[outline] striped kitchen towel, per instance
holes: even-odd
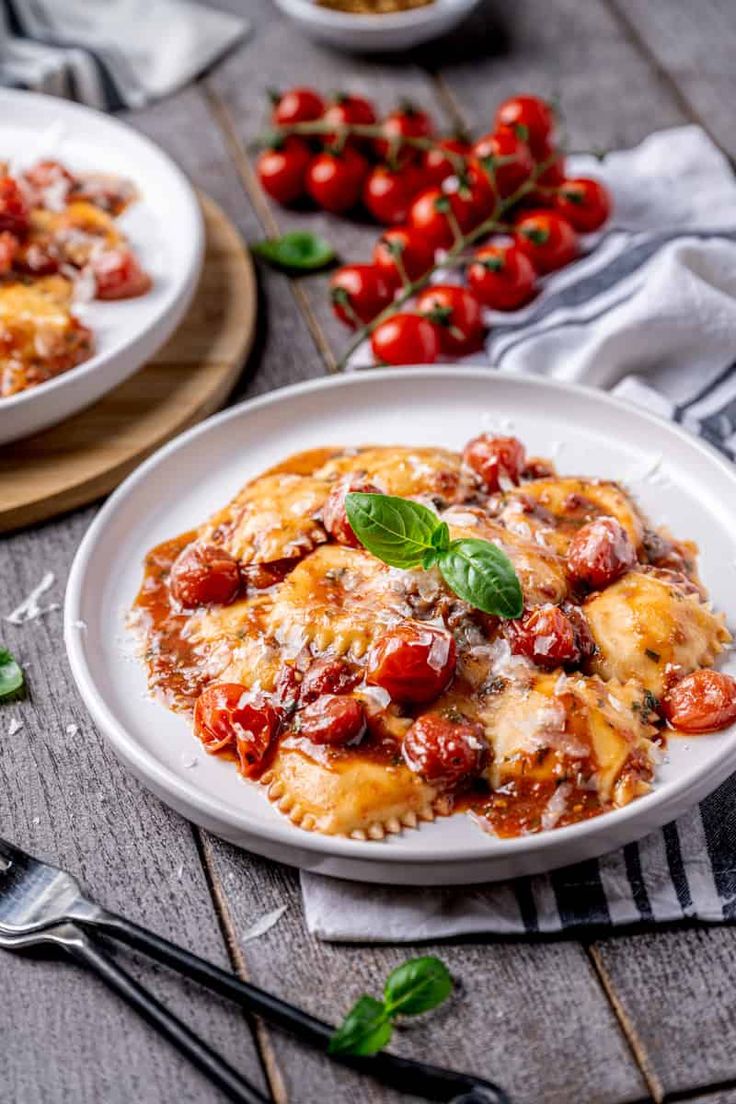
[[[68,97],[104,111],[140,107],[187,84],[244,36],[249,26],[244,19],[186,0],[108,0],[92,4],[87,0],[0,0],[0,85]]]
[[[641,407],[676,420],[736,460],[736,182],[726,159],[698,127],[683,127],[652,135],[634,150],[609,154],[602,162],[584,158],[571,159],[572,174],[596,175],[610,186],[616,207],[613,222],[600,237],[588,240],[585,259],[548,279],[541,295],[531,306],[514,314],[489,314],[492,327],[484,354],[473,358],[505,373],[544,375],[610,389]],[[357,884],[301,873],[307,925],[324,940],[398,942],[438,939],[474,933],[519,934],[690,918],[708,921],[736,920],[736,775],[698,806],[661,830],[608,856],[550,873],[492,885],[418,889]]]

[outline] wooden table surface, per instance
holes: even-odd
[[[325,91],[341,87],[364,91],[387,107],[405,95],[428,107],[439,121],[485,128],[500,97],[530,90],[560,96],[574,149],[632,145],[657,128],[698,121],[731,156],[736,152],[736,7],[732,0],[497,0],[482,6],[462,34],[410,57],[362,60],[327,51],[303,39],[267,0],[219,0],[253,20],[251,37],[196,85],[127,118],[172,153],[196,184],[217,199],[250,241],[297,224],[325,228],[347,258],[367,259],[375,228],[276,210],[265,201],[255,182],[248,145],[263,123],[263,88],[310,82]],[[332,946],[314,941],[304,929],[297,872],[252,857],[188,824],[138,785],[104,745],[76,695],[64,652],[59,610],[19,628],[2,623],[3,642],[22,658],[31,690],[27,702],[3,708],[0,720],[0,833],[68,868],[105,904],[329,1019],[338,1017],[362,991],[376,992],[389,969],[414,951],[411,947]],[[655,1100],[736,1104],[736,928],[694,927],[564,940],[472,940],[437,948],[464,987],[454,1007],[399,1035],[397,1049],[499,1079],[519,1104],[616,1104]],[[206,1082],[93,978],[75,966],[8,956],[0,958],[0,1100],[9,1104],[203,1104],[221,1099]],[[344,1071],[166,972],[126,956],[133,970],[280,1104],[395,1103],[400,1096]],[[250,396],[329,371],[345,337],[329,315],[322,278],[299,281],[262,271],[259,336],[235,397]],[[7,539],[0,550],[0,613],[7,613],[50,569],[56,575],[51,597],[60,603],[73,554],[96,511],[90,508]],[[246,943],[241,938],[254,919],[282,904],[288,911],[267,935]],[[25,722],[15,736],[6,734],[11,715]]]

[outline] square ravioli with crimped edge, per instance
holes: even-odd
[[[695,544],[649,522],[625,487],[615,481],[557,474],[549,461],[528,457],[520,440],[483,434],[459,453],[443,447],[379,446],[314,449],[292,457],[253,480],[197,529],[151,550],[131,618],[153,693],[193,720],[194,733],[210,753],[226,758],[288,818],[304,830],[374,841],[456,811],[470,814],[479,827],[497,836],[515,836],[573,823],[629,803],[649,791],[667,738],[676,733],[714,731],[736,721],[736,682],[713,667],[730,638],[723,616],[712,609],[697,573]],[[485,612],[451,588],[434,556],[423,566],[393,567],[362,544],[347,517],[345,498],[351,491],[420,503],[448,541],[485,542],[502,551],[519,585],[524,607],[517,618]]]

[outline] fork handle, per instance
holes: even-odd
[[[294,1035],[322,1052],[326,1052],[334,1029],[331,1025],[264,990],[240,979],[184,949],[120,916],[101,909],[92,915],[77,920],[84,926],[118,939],[143,952]],[[329,1055],[333,1060],[375,1077],[399,1090],[440,1102],[451,1102],[461,1093],[476,1093],[470,1099],[481,1104],[510,1104],[509,1098],[499,1086],[478,1077],[404,1058],[384,1052],[368,1057],[355,1057],[347,1055]]]
[[[269,1099],[258,1090],[125,971],[121,968],[81,931],[80,938],[64,942],[64,949],[75,959],[94,971],[108,987],[120,996],[232,1100],[240,1104],[269,1104]]]

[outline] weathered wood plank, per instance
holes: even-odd
[[[240,149],[241,169],[256,197],[270,215],[274,233],[306,227],[330,239],[344,261],[370,261],[372,249],[381,228],[366,219],[360,223],[353,215],[342,218],[309,209],[305,203],[298,211],[278,207],[262,195],[253,175],[253,140],[268,127],[268,104],[264,86],[286,87],[296,82],[310,84],[326,95],[335,90],[347,90],[366,95],[384,112],[406,98],[430,111],[439,126],[450,125],[431,79],[415,65],[397,57],[393,66],[384,59],[357,58],[337,53],[304,38],[290,23],[275,17],[270,0],[252,0],[247,15],[256,22],[256,33],[207,78],[207,87],[220,103]],[[299,282],[309,309],[334,356],[339,355],[348,342],[348,331],[335,320],[330,307],[326,275],[317,275]]]
[[[660,67],[664,78],[674,86],[688,112],[709,131],[712,136],[732,157],[736,157],[736,122],[732,108],[736,49],[736,7],[731,0],[701,0],[696,4],[683,0],[672,0],[643,4],[633,0],[609,0],[611,8],[624,21],[645,57]]]
[[[246,241],[258,240],[264,236],[264,229],[252,205],[244,192],[225,140],[208,108],[206,99],[200,87],[191,87],[175,97],[128,115],[128,120],[151,137],[176,159],[197,186],[211,195],[232,219]],[[322,374],[323,365],[303,318],[298,309],[289,280],[283,275],[259,265],[259,306],[255,345],[232,398],[251,396],[294,382]]]
[[[413,954],[436,953],[444,959],[460,984],[460,995],[448,1006],[396,1035],[392,1047],[398,1052],[473,1071],[501,1082],[517,1104],[569,1104],[573,1101],[619,1104],[647,1099],[646,1087],[582,949],[575,943],[470,943],[436,946],[333,946],[317,941],[305,932],[297,873],[251,857],[216,839],[210,843],[214,866],[227,897],[227,907],[234,930],[243,929],[260,913],[286,903],[288,910],[271,932],[241,948],[246,970],[254,981],[300,1003],[314,1014],[336,1021],[362,992],[379,993],[388,971]],[[355,1104],[395,1104],[406,1098],[336,1067],[274,1031],[269,1037],[285,1088],[278,1104],[319,1104],[350,1099]]]
[[[58,609],[19,628],[0,620],[0,639],[23,662],[29,689],[27,700],[0,704],[0,833],[41,857],[47,857],[78,875],[89,892],[105,904],[227,967],[228,957],[190,826],[142,789],[102,743],[74,690],[63,647],[61,614]],[[32,961],[4,953],[0,959],[0,1077],[2,1098],[29,1104],[74,1100],[78,1104],[127,1104],[132,1100],[181,1100],[199,1104],[219,1098],[208,1083],[99,982],[76,967],[50,961]],[[89,511],[4,540],[0,553],[0,616],[5,617],[50,569],[57,578],[47,598],[60,603],[71,559],[93,513]],[[170,1006],[253,1080],[263,1084],[261,1068],[249,1027],[240,1013],[165,972],[148,966],[137,971]],[[10,735],[12,720],[23,726]]]
[[[736,1080],[736,1025],[733,1014],[733,995],[736,982],[736,931],[731,926],[655,932],[600,941],[591,950],[614,991],[626,1024],[643,1049],[647,1063],[663,1094],[682,1093],[703,1086]]]
[[[683,122],[683,115],[670,91],[662,85],[649,63],[631,43],[618,21],[599,0],[581,5],[574,0],[560,0],[552,9],[537,0],[520,0],[512,6],[497,3],[482,5],[465,27],[453,50],[445,52],[439,44],[430,58],[438,65],[441,78],[464,116],[473,127],[491,127],[495,107],[500,100],[515,93],[532,92],[558,98],[564,115],[570,148],[616,148],[635,144],[653,130]]]

